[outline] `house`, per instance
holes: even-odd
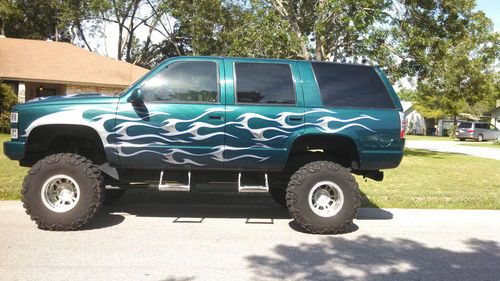
[[[426,133],[426,121],[423,117],[418,111],[414,109],[413,104],[410,102],[405,101],[401,101],[401,105],[402,105],[405,117],[406,125],[406,130],[408,134],[413,135],[425,135]]]
[[[485,114],[485,115],[490,117],[491,119],[491,124],[492,124],[498,128],[500,128],[500,100],[497,100],[496,105],[497,107],[491,111]]]
[[[20,39],[0,37],[0,81],[11,86],[18,96],[19,103],[38,97],[45,96],[74,94],[86,92],[96,92],[106,94],[111,94],[119,92],[134,82],[149,70],[129,63],[108,58],[65,42],[57,42],[37,40]]]

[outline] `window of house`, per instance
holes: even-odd
[[[236,89],[237,103],[264,104],[295,104],[295,94],[294,85],[290,65],[286,64],[268,63],[235,63],[236,83]]]
[[[147,81],[141,88],[141,93],[144,101],[155,102],[183,102],[206,103],[213,103],[218,102],[218,86],[217,63],[209,61],[183,61],[181,62],[175,62],[169,65]]]

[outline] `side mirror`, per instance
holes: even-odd
[[[141,93],[141,89],[139,88],[135,88],[127,100],[127,102],[134,104],[139,104],[143,103],[142,95]]]

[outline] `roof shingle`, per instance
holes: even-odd
[[[102,86],[128,86],[145,74],[149,70],[126,62],[111,59],[86,50],[66,42],[58,42],[35,40],[8,38],[0,38],[0,79],[35,81]]]

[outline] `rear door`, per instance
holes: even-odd
[[[283,166],[288,156],[287,149],[293,139],[304,131],[304,108],[302,91],[299,74],[296,62],[292,61],[264,60],[224,59],[226,74],[226,119],[227,117],[224,159],[225,159],[224,167],[238,169],[278,169]]]
[[[458,125],[457,130],[457,134],[455,135],[459,138],[465,138],[469,136],[467,131],[472,128],[472,123],[468,122],[462,122]]]

